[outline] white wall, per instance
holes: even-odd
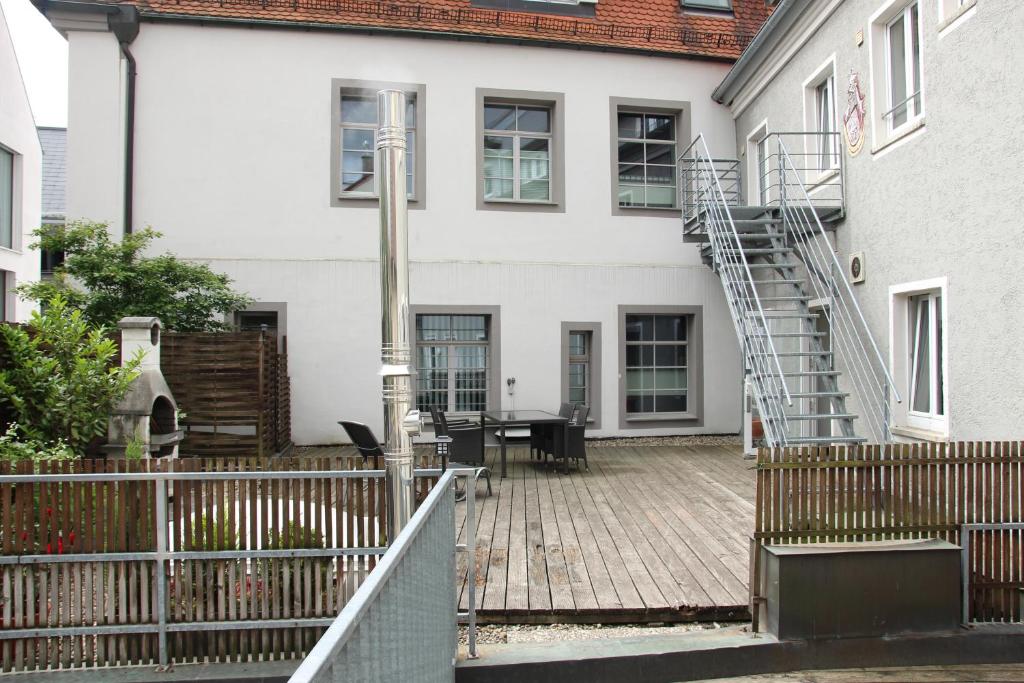
[[[0,270],[12,274],[7,276],[8,287],[39,279],[40,264],[38,251],[28,248],[33,241],[31,233],[40,224],[41,186],[41,149],[32,114],[4,14],[0,7],[0,145],[15,154],[14,165],[13,249],[0,247]],[[27,320],[34,306],[9,294],[7,300],[7,319],[22,321]]]
[[[501,305],[501,378],[517,376],[517,407],[555,408],[559,402],[560,321],[602,321],[602,434],[617,432],[617,308],[619,304],[705,305],[705,424],[697,432],[736,432],[739,424],[739,358],[717,279],[699,260],[695,246],[681,244],[679,218],[611,216],[609,98],[620,97],[691,101],[693,132],[704,131],[714,151],[731,149],[734,131],[728,111],[709,97],[727,69],[722,64],[595,52],[325,32],[275,31],[146,23],[131,48],[138,62],[135,199],[136,226],[151,225],[166,234],[158,248],[211,263],[260,301],[286,301],[293,394],[293,434],[299,444],[339,440],[338,418],[358,418],[379,426],[379,310],[376,267],[378,242],[376,209],[330,206],[331,80],[339,78],[426,84],[426,209],[409,211],[413,304]],[[477,87],[562,92],[565,96],[566,197],[564,214],[476,210],[475,91]],[[113,90],[108,46],[73,37],[70,140],[89,136],[86,127],[104,128],[99,112],[111,106],[105,101],[93,110],[85,86],[105,77],[96,88],[106,99]],[[104,181],[85,170],[82,148],[69,145],[69,215],[115,215],[121,199],[99,206],[84,199]]]

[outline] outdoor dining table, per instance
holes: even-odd
[[[508,411],[481,411],[481,427],[486,428],[487,421],[496,424],[499,428],[501,456],[501,477],[506,478],[506,448],[505,429],[510,426],[527,426],[543,424],[559,425],[563,441],[563,447],[564,473],[568,474],[568,418],[544,411],[534,410],[512,410]]]

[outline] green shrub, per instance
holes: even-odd
[[[34,312],[27,328],[0,324],[0,362],[0,401],[8,410],[12,423],[6,448],[12,453],[18,450],[11,444],[16,441],[35,448],[60,450],[62,445],[81,456],[95,438],[105,436],[110,409],[126,394],[130,384],[138,375],[139,357],[132,358],[122,367],[116,364],[117,347],[105,328],[89,326],[82,311],[70,307],[63,296],[56,295],[49,301],[44,313]]]

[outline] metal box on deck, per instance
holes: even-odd
[[[937,538],[913,541],[902,541],[766,546],[761,548],[762,585],[760,595],[765,598],[764,623],[768,631],[780,639],[815,639],[888,636],[912,633],[931,633],[958,629],[960,621],[960,547]]]

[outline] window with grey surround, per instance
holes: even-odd
[[[620,109],[617,116],[618,180],[618,206],[625,208],[675,208],[677,204],[675,176],[676,130],[676,116],[665,113],[654,113]]]
[[[886,25],[885,34],[887,89],[888,107],[883,117],[887,122],[888,131],[893,132],[919,117],[922,113],[920,23],[919,2],[913,2],[899,13]]]
[[[552,107],[498,102],[484,100],[483,157],[484,200],[493,201],[549,202],[552,198],[551,182],[552,132]]]
[[[0,246],[13,249],[14,243],[13,237],[14,211],[14,154],[7,150],[0,147]]]
[[[375,171],[375,138],[378,125],[378,115],[377,96],[341,93],[341,192],[346,195],[362,195],[375,198],[378,194],[378,183]],[[408,98],[406,110],[407,176],[407,193],[411,198],[414,194],[415,183],[416,97]]]
[[[569,332],[568,366],[568,394],[569,402],[591,405],[591,361],[592,335],[591,331],[575,330]]]
[[[417,383],[416,401],[419,410],[427,412],[432,406],[448,412],[482,411],[487,409],[490,384],[491,344],[491,316],[475,314],[417,314],[415,318]]]
[[[634,415],[690,412],[688,401],[688,359],[689,329],[692,316],[673,314],[627,314],[625,318],[625,356],[626,390],[625,403],[627,416]]]
[[[241,311],[236,313],[236,325],[240,331],[259,331],[264,330],[277,332],[278,326],[278,315],[277,311],[261,311],[252,310],[248,311]]]

